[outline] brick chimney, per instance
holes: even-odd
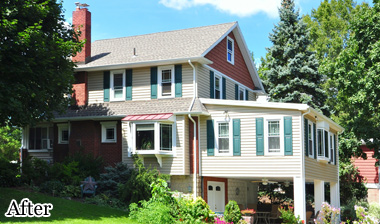
[[[79,30],[81,33],[79,40],[83,40],[86,39],[86,42],[84,46],[81,51],[82,52],[78,52],[76,56],[71,59],[75,62],[82,63],[87,63],[90,61],[91,57],[91,14],[86,7],[90,6],[84,3],[82,4],[78,2],[76,3],[75,3],[77,7],[75,11],[73,11],[73,15],[72,19],[74,28],[75,30]]]

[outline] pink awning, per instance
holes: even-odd
[[[173,114],[174,113],[164,113],[160,114],[151,114],[133,115],[129,115],[122,119],[122,121],[131,121],[148,120],[166,120],[170,118]]]

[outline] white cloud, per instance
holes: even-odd
[[[269,17],[274,18],[278,16],[278,8],[280,5],[281,0],[161,0],[158,2],[167,7],[172,8],[179,10],[195,6],[210,5],[214,6],[217,10],[241,17],[245,17],[253,15],[262,12],[268,15]]]

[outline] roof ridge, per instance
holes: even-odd
[[[129,36],[119,37],[103,39],[99,40],[96,40],[92,43],[99,42],[112,40],[128,38],[133,37],[146,36],[158,34],[163,33],[168,33],[182,31],[187,30],[198,29],[208,27],[219,26],[229,24],[235,24],[238,22],[236,21],[232,22],[230,22],[218,24],[208,25],[203,26],[195,27],[188,28],[175,30],[163,31],[152,33],[144,34]]]

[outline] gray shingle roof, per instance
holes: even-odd
[[[114,65],[155,61],[177,59],[199,57],[230,29],[237,23],[232,21],[232,23],[228,23],[194,28],[172,31],[119,38],[100,40],[96,41],[91,44],[91,61],[86,64],[78,64],[78,68],[83,68]],[[137,56],[133,56],[134,49],[135,47]]]
[[[128,115],[147,114],[171,113],[182,112],[188,112],[189,107],[192,101],[192,98],[175,98],[173,99],[156,99],[144,101],[134,101],[112,102],[108,103],[92,104],[87,106],[76,108],[71,108],[67,110],[65,114],[56,114],[54,119],[65,119],[74,118],[78,119],[82,118],[85,119],[91,117],[101,117],[116,116],[123,117]],[[207,110],[204,106],[199,99],[196,99],[192,108],[192,112],[207,112]]]

